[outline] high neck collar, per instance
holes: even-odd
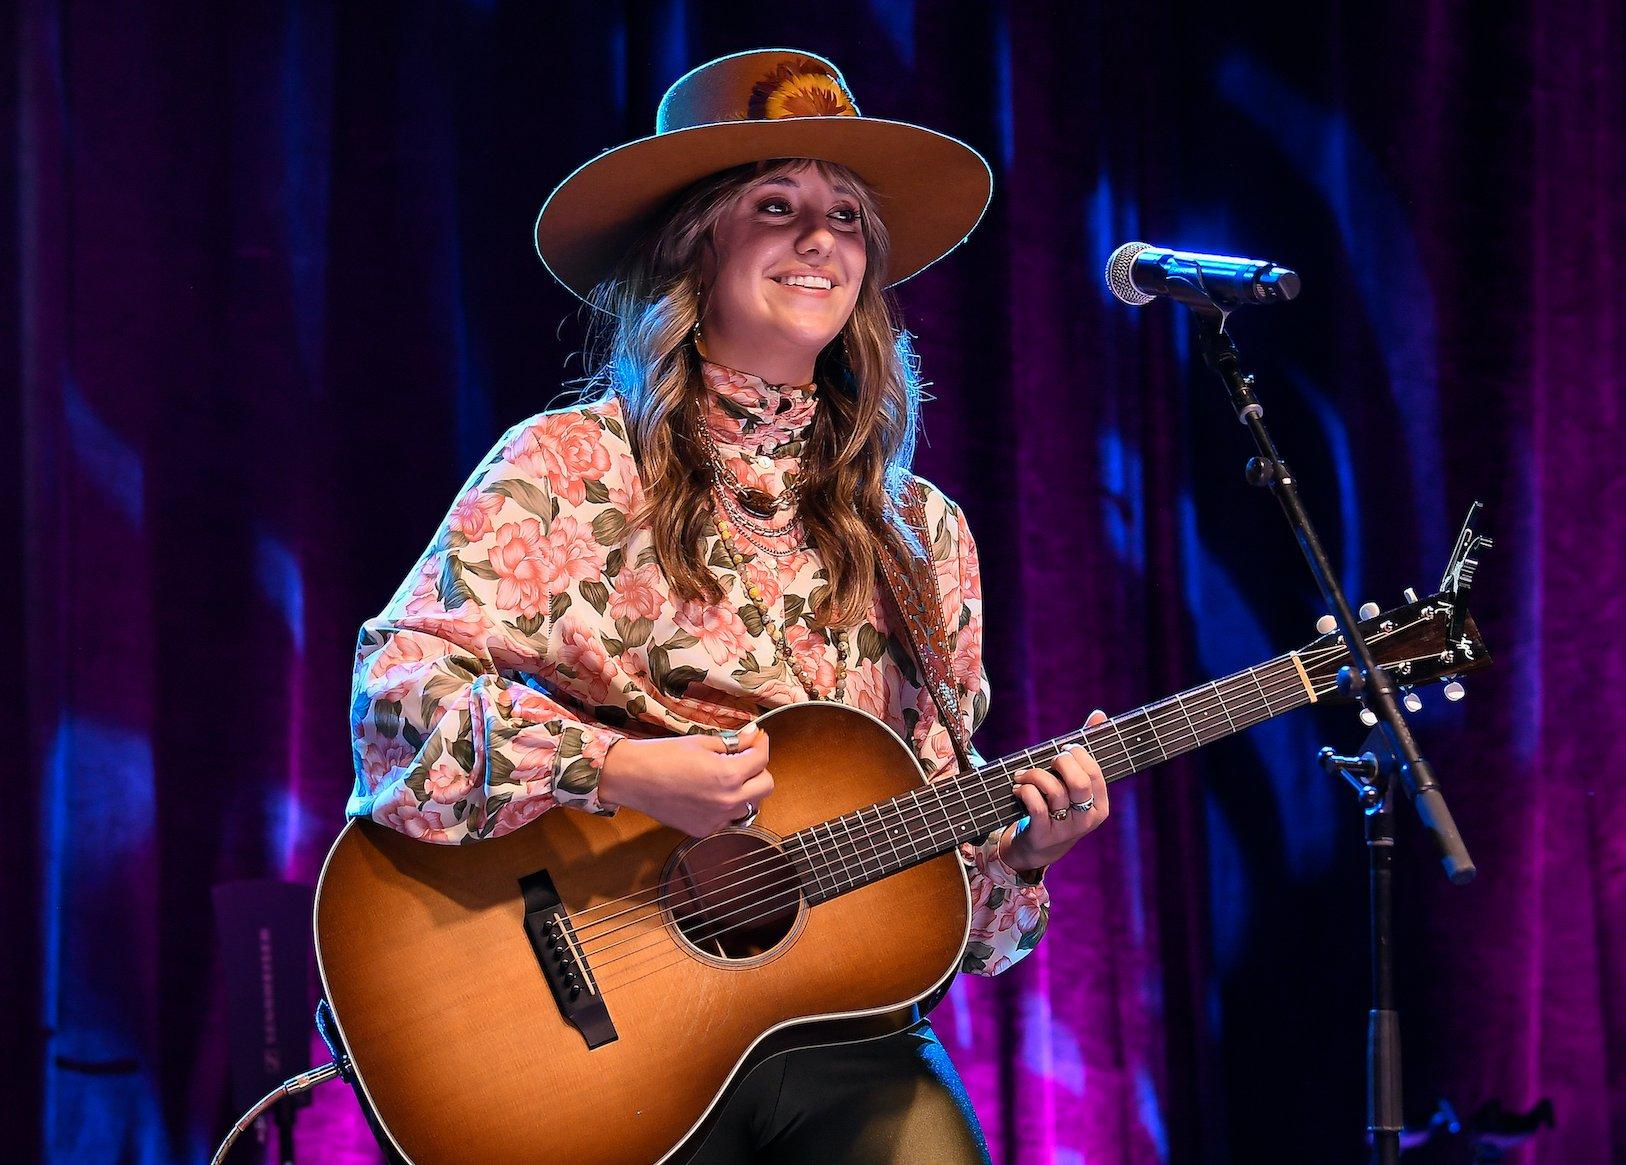
[[[798,459],[816,415],[818,403],[816,382],[802,385],[772,385],[759,376],[723,365],[701,356],[702,376],[709,391],[705,399],[706,422],[712,438],[721,448],[736,447],[751,456],[761,456],[777,460]]]

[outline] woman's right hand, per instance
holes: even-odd
[[[706,733],[648,740],[624,738],[611,745],[600,773],[599,794],[602,800],[636,810],[668,826],[697,838],[716,832],[759,809],[774,787],[768,770],[769,742],[767,733],[751,723],[739,731],[739,752],[728,754],[722,738]]]

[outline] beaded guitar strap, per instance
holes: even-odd
[[[932,539],[926,516],[923,491],[918,481],[910,479],[899,510],[924,552],[901,562],[892,553],[882,552],[879,565],[900,627],[941,718],[949,732],[961,771],[972,769],[969,736],[961,715],[958,694],[948,662],[952,654],[931,554]]]

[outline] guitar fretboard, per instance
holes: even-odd
[[[1100,765],[1105,779],[1110,783],[1312,702],[1313,695],[1295,654],[1289,653],[1257,666],[1136,709],[1092,727],[1081,728],[964,773],[810,827],[784,840],[811,903],[823,902],[946,852],[965,842],[975,842],[1027,815],[1027,808],[1013,793],[1014,776],[1024,769],[1046,766],[1067,748],[1081,743]]]

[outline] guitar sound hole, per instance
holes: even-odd
[[[674,924],[685,938],[701,952],[713,958],[741,960],[763,955],[784,940],[795,925],[801,900],[798,878],[790,861],[771,841],[753,834],[729,832],[697,840],[680,849],[669,866],[663,887]]]

